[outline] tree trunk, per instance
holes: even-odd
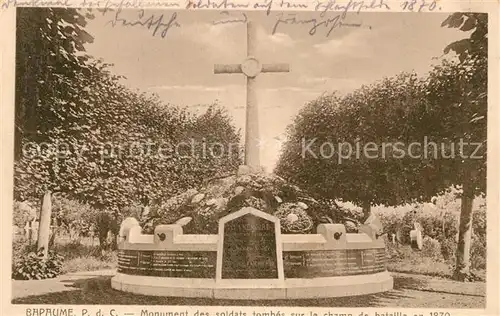
[[[51,226],[52,227],[49,242],[49,249],[53,248],[54,247],[56,238],[58,238],[58,235],[60,227],[56,225],[55,226],[53,222]]]
[[[461,281],[465,281],[470,274],[470,255],[472,231],[472,209],[474,197],[474,188],[470,180],[463,184],[463,192],[461,200],[461,208],[459,228],[458,243],[456,254],[456,265],[454,273],[454,279]]]
[[[100,229],[99,234],[99,245],[102,251],[108,249],[107,236],[107,230],[105,234]]]
[[[106,250],[108,248],[107,237],[108,237],[109,225],[107,221],[103,218],[101,217],[97,224],[98,228],[98,236],[100,247],[102,250]]]
[[[110,247],[111,247],[111,250],[118,250],[118,235],[117,235],[113,233],[112,236],[113,237],[112,240]]]
[[[49,244],[49,248],[52,248],[55,244],[55,240],[57,232],[57,231],[55,228],[51,234],[50,233]]]
[[[38,232],[38,236],[37,249],[39,250],[43,248],[44,259],[48,257],[48,252],[50,232],[51,216],[52,209],[51,200],[51,191],[46,191],[43,196],[41,208],[40,218]]]
[[[101,250],[105,250],[109,249],[110,245],[108,242],[108,234],[112,228],[111,225],[112,225],[111,220],[112,222],[110,215],[103,211],[97,216],[97,220],[96,222],[98,230],[98,236]]]
[[[362,206],[363,214],[364,214],[363,223],[367,220],[371,213],[371,202],[369,201],[364,201]]]

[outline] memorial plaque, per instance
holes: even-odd
[[[347,269],[346,250],[329,250],[327,251],[316,251],[284,252],[283,255],[284,273],[286,278],[303,278],[326,277],[338,276],[347,274]]]
[[[216,255],[216,251],[148,251],[126,250],[120,250],[118,257],[118,272],[135,275],[157,276],[166,277],[193,278],[215,278]]]
[[[336,250],[314,251],[297,251],[299,252],[288,251],[283,253],[284,274],[286,278],[302,278],[329,277],[350,275],[365,274],[381,272],[385,270],[385,260],[382,256],[384,250],[374,249],[366,250]]]
[[[118,273],[136,274],[138,265],[139,251],[133,250],[120,250],[118,253]]]
[[[277,258],[275,224],[272,221],[250,214],[245,215],[225,223],[224,230],[223,246],[222,265],[222,279],[271,279],[278,278]]]
[[[151,275],[166,277],[195,278],[215,278],[216,256],[216,251],[155,251],[153,255],[153,271]]]
[[[137,264],[137,268],[138,274],[145,275],[150,275],[150,274],[152,270],[152,258],[153,256],[151,251],[139,251],[138,253]]]

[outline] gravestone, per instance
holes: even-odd
[[[52,199],[51,201],[52,193],[49,191],[45,191],[42,202],[38,230],[37,249],[43,249],[44,258],[48,257],[49,240],[50,234],[50,229],[52,209]]]
[[[25,234],[25,236],[31,246],[31,243],[36,242],[37,238],[38,232],[39,223],[38,223],[35,218],[33,221],[29,222],[27,222],[24,228]]]
[[[267,219],[249,213],[231,220],[225,223],[223,233],[222,264],[221,279],[278,279],[277,247],[275,223]]]

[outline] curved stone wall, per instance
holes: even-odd
[[[284,278],[309,278],[343,276],[378,273],[386,270],[385,252],[383,248],[370,249],[332,250],[290,251],[283,252]],[[123,274],[179,278],[216,278],[217,251],[186,251],[120,250],[118,254],[118,272]]]
[[[317,227],[318,234],[299,235],[281,234],[279,219],[253,208],[244,208],[219,220],[219,235],[184,235],[180,225],[161,225],[156,227],[153,235],[142,235],[138,221],[128,218],[123,222],[120,233],[118,272],[112,280],[113,289],[147,295],[193,297],[207,297],[223,299],[292,299],[349,296],[376,293],[393,289],[393,279],[385,268],[385,244],[369,227],[362,227],[359,234],[347,234],[342,224],[322,224]],[[246,254],[242,249],[250,249]]]
[[[122,239],[119,245],[119,255],[118,272],[134,275],[187,278],[224,278],[220,272],[223,268],[222,260],[225,247],[224,236],[227,235],[226,242],[237,239],[239,234],[224,227],[248,216],[258,217],[270,224],[260,225],[271,231],[276,250],[273,255],[281,275],[280,279],[287,278],[304,278],[327,277],[371,274],[385,271],[385,248],[383,240],[378,238],[368,230],[364,229],[365,233],[347,234],[343,224],[322,224],[317,227],[318,234],[290,234],[282,235],[279,230],[279,221],[271,216],[250,207],[220,219],[219,235],[184,235],[180,225],[161,225],[155,228],[154,235],[141,235],[139,223],[128,218],[121,229]],[[218,261],[219,265],[219,277],[217,271]]]

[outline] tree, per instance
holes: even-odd
[[[448,53],[453,51],[459,56],[459,63],[444,65],[433,72],[429,84],[432,93],[431,98],[435,101],[434,114],[440,115],[444,112],[451,112],[443,122],[444,130],[467,143],[475,143],[479,146],[478,151],[474,152],[476,148],[468,147],[460,154],[466,159],[456,159],[447,174],[453,177],[453,183],[462,186],[461,207],[458,245],[456,253],[456,262],[454,277],[459,280],[464,280],[470,275],[470,259],[472,232],[472,207],[474,197],[478,194],[486,194],[486,178],[487,106],[488,40],[487,36],[488,28],[488,14],[474,13],[453,13],[442,24],[442,26],[457,28],[465,32],[471,32],[470,37],[449,44],[443,52]],[[472,153],[476,157],[471,157]]]
[[[446,46],[444,50],[445,54],[454,51],[458,56],[460,61],[462,62],[469,57],[475,59],[479,59],[483,62],[487,61],[488,51],[488,15],[484,13],[459,13],[452,13],[448,18],[443,21],[442,25],[451,28],[457,28],[465,32],[471,32],[470,37],[453,42]]]
[[[207,111],[196,117],[192,123],[185,138],[195,143],[195,147],[196,165],[186,170],[186,176],[189,172],[193,181],[190,187],[196,187],[202,184],[203,181],[216,177],[223,176],[228,172],[235,171],[242,162],[242,155],[240,143],[240,130],[236,130],[232,119],[228,114],[226,109],[221,107],[216,102],[208,107]]]
[[[276,169],[278,174],[308,190],[320,194],[322,197],[350,201],[369,211],[373,204],[396,205],[418,200],[430,199],[435,190],[431,190],[423,174],[415,175],[414,170],[426,170],[426,161],[413,159],[407,155],[397,156],[398,152],[397,143],[401,141],[403,146],[416,141],[421,142],[420,135],[406,122],[413,120],[418,113],[417,108],[425,107],[425,98],[422,81],[411,73],[403,73],[392,78],[386,78],[369,86],[364,86],[350,94],[341,98],[335,95],[324,96],[308,104],[295,120],[288,132],[288,138]],[[310,150],[303,150],[311,143]]]
[[[77,56],[76,52],[83,52],[85,43],[93,42],[93,38],[82,28],[86,25],[86,18],[92,18],[91,14],[81,15],[77,9],[47,8],[18,8],[16,22],[16,79],[15,136],[15,157],[18,158],[21,153],[23,139],[44,139],[44,132],[52,128],[53,124],[61,121],[54,112],[56,100],[65,99],[69,101],[69,97],[73,91],[70,80],[82,72],[87,72],[86,57],[82,55]],[[39,111],[43,111],[46,116],[41,119]]]
[[[81,87],[77,108],[73,113],[75,120],[69,120],[66,113],[61,114],[67,123],[49,132],[51,144],[66,144],[69,150],[62,153],[57,147],[40,155],[24,155],[17,165],[19,189],[37,187],[40,179],[39,174],[45,170],[54,174],[47,181],[54,192],[59,192],[90,205],[99,211],[96,217],[101,247],[106,248],[108,231],[117,234],[122,210],[145,196],[150,200],[160,202],[181,191],[199,184],[206,177],[234,168],[238,165],[239,135],[223,110],[212,107],[206,113],[198,117],[172,105],[165,105],[156,96],[131,91],[118,83],[118,78],[106,70],[107,65],[93,61],[90,75],[83,75],[72,85]],[[217,156],[204,153],[200,142],[195,142],[194,151],[179,145],[189,145],[196,139],[219,144],[225,149],[230,142],[237,154]]]
[[[441,194],[451,186],[461,187],[461,211],[455,277],[460,280],[465,280],[469,274],[472,213],[472,202],[476,195],[485,193],[486,179],[487,55],[487,16],[482,14],[454,13],[444,22],[443,26],[457,27],[464,31],[473,31],[469,38],[452,43],[445,48],[445,53],[455,51],[458,55],[458,61],[443,60],[441,64],[434,66],[427,77],[419,79],[404,75],[384,80],[377,84],[362,88],[342,98],[334,97],[324,97],[310,103],[299,115],[289,131],[289,140],[284,149],[277,168],[279,174],[328,197],[352,201],[367,208],[369,204],[395,205],[403,202],[428,201],[432,196]],[[345,159],[340,165],[339,153],[332,154],[329,160],[301,157],[300,139],[318,138],[319,144],[328,143],[337,144],[347,141],[375,142],[378,154],[384,142],[401,142],[407,145],[415,142],[420,144],[420,156],[407,159],[379,159]],[[317,153],[322,149],[317,147],[312,150]]]
[[[38,199],[43,195],[48,202],[53,193],[86,203],[98,211],[97,217],[101,246],[106,247],[106,236],[109,230],[117,233],[122,210],[146,196],[150,200],[162,201],[181,191],[198,184],[202,179],[238,165],[238,154],[230,158],[199,155],[201,148],[196,148],[196,154],[192,154],[189,148],[177,145],[190,142],[194,136],[223,144],[232,143],[238,153],[239,134],[223,111],[214,107],[199,117],[173,105],[166,105],[156,96],[130,90],[120,83],[121,78],[110,71],[111,65],[82,54],[84,44],[92,39],[84,30],[85,18],[73,9],[20,9],[18,43],[17,72],[16,123],[19,128],[16,135],[15,194],[17,200]],[[44,222],[51,217],[47,202],[44,209],[48,215],[44,217]],[[31,47],[29,42],[40,44]],[[34,87],[35,92],[27,90]]]
[[[74,9],[49,8],[45,9],[31,8],[20,8],[17,10],[16,57],[15,156],[16,164],[20,159],[24,145],[33,142],[47,142],[51,137],[51,132],[59,126],[65,118],[58,115],[61,108],[67,111],[71,109],[71,103],[78,95],[70,95],[73,91],[71,81],[77,74],[88,71],[85,63],[86,57],[76,55],[76,51],[84,51],[83,43],[92,42],[92,37],[82,29],[86,23],[84,16]],[[55,176],[52,159],[44,159],[37,155],[35,164],[41,165],[40,172],[36,174],[40,184],[36,189],[43,192],[42,208],[38,241],[39,245],[47,254],[51,208],[50,204],[52,191],[51,184]],[[25,161],[23,163],[29,168],[31,164]],[[66,99],[66,104],[60,101]],[[16,180],[17,185],[22,183]],[[38,197],[40,192],[35,192]]]

